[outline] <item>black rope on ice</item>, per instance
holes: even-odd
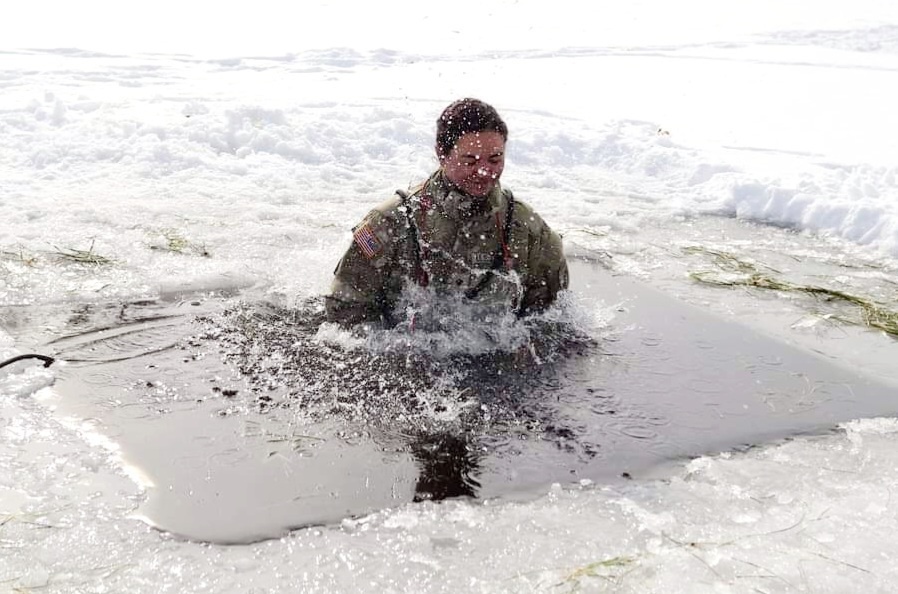
[[[48,367],[56,360],[53,358],[48,356],[37,354],[24,354],[13,357],[2,362],[0,362],[0,368],[1,368],[21,360],[32,359],[38,359],[44,362],[44,368]]]

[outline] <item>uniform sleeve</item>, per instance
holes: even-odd
[[[558,292],[568,287],[568,270],[561,237],[543,222],[540,230],[532,236],[528,254],[529,258],[528,274],[524,281],[524,293],[521,309],[522,315],[545,309],[555,301]]]
[[[374,210],[353,230],[353,241],[337,266],[330,293],[324,297],[327,320],[345,326],[351,326],[365,322],[379,322],[389,324],[393,305],[399,290],[394,278],[396,243],[389,221],[381,212]]]

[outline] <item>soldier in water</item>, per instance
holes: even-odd
[[[424,182],[408,193],[399,191],[396,196],[373,209],[353,230],[354,240],[336,268],[331,293],[325,297],[327,320],[348,326],[370,321],[389,327],[401,321],[404,313],[396,308],[404,287],[410,282],[435,289],[438,294],[454,294],[522,316],[546,308],[568,284],[568,273],[561,239],[528,204],[517,200],[499,183],[504,167],[508,129],[495,108],[477,99],[466,98],[451,103],[437,119],[436,152],[441,167]]]

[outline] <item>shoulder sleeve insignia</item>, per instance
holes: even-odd
[[[367,221],[356,228],[353,233],[354,241],[365,256],[369,259],[375,258],[382,252],[384,247],[382,242],[376,235]]]

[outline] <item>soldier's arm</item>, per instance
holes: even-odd
[[[383,281],[381,272],[370,265],[354,241],[336,268],[330,294],[325,296],[325,304],[327,320],[347,327],[366,322],[381,322],[388,313]]]
[[[543,223],[541,229],[532,238],[528,255],[529,259],[528,274],[524,281],[524,293],[521,309],[521,314],[528,314],[545,309],[555,301],[558,292],[568,287],[568,269],[564,254],[562,241],[560,236]]]
[[[329,295],[324,296],[327,319],[345,326],[351,326],[366,322],[380,322],[389,325],[396,291],[390,275],[394,267],[396,247],[391,228],[391,220],[375,209],[354,229],[353,242],[337,266]]]

